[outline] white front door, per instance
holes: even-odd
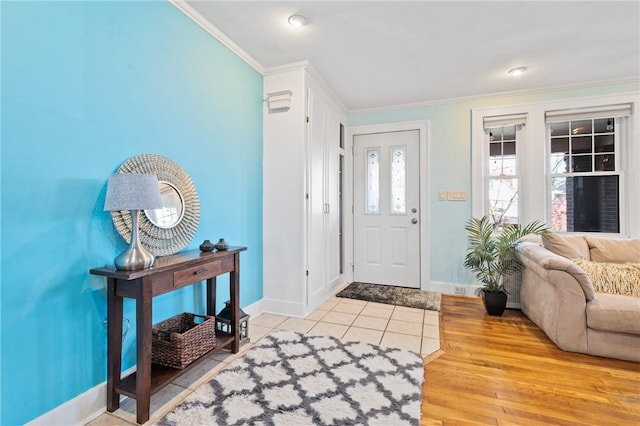
[[[420,134],[418,129],[392,132],[354,135],[354,281],[419,288],[420,284],[420,191],[419,148]]]

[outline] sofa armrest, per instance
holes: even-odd
[[[582,270],[570,260],[554,254],[540,245],[529,243],[522,243],[517,246],[516,255],[524,265],[520,290],[521,309],[524,314],[544,331],[547,336],[561,349],[569,351],[587,353],[587,324],[586,311],[587,301],[594,298],[593,286]]]
[[[571,275],[580,286],[584,294],[586,301],[592,301],[595,297],[595,291],[592,283],[589,277],[580,267],[570,260],[564,257],[555,254],[539,244],[523,241],[516,246],[516,255],[522,263],[524,267],[532,270],[543,279],[552,283],[558,281],[549,279],[552,271],[561,271]]]

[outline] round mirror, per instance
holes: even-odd
[[[172,184],[166,181],[159,181],[159,186],[163,207],[159,209],[147,210],[143,211],[151,223],[163,229],[170,229],[177,225],[182,219],[184,215],[184,200],[179,190]]]
[[[152,174],[158,177],[163,208],[154,210],[146,210],[140,215],[139,236],[141,244],[154,255],[161,256],[177,253],[188,245],[196,234],[200,218],[200,207],[199,198],[195,187],[188,174],[176,163],[170,159],[156,154],[142,154],[130,158],[121,165],[116,173],[131,173]],[[131,224],[130,211],[112,211],[111,215],[116,229],[128,244],[131,237]]]

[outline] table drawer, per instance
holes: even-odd
[[[208,263],[187,268],[174,272],[174,287],[178,287],[215,277],[223,272],[221,259]]]

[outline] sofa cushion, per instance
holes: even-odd
[[[573,262],[581,268],[587,275],[590,279],[596,293],[620,294],[629,296],[640,297],[640,263],[628,263],[624,264],[614,263],[593,262],[582,259],[574,259]]]
[[[569,259],[590,259],[589,247],[584,237],[580,236],[562,236],[556,233],[549,233],[549,240],[543,240],[543,244],[545,248],[554,253]]]
[[[587,324],[589,328],[604,331],[627,333],[640,335],[640,298],[627,296],[607,294],[597,294],[595,298],[587,303],[586,314],[587,312]]]
[[[603,262],[620,263],[631,262],[640,263],[640,239],[609,239],[585,236],[584,239],[588,245],[590,256],[588,259],[595,262]]]

